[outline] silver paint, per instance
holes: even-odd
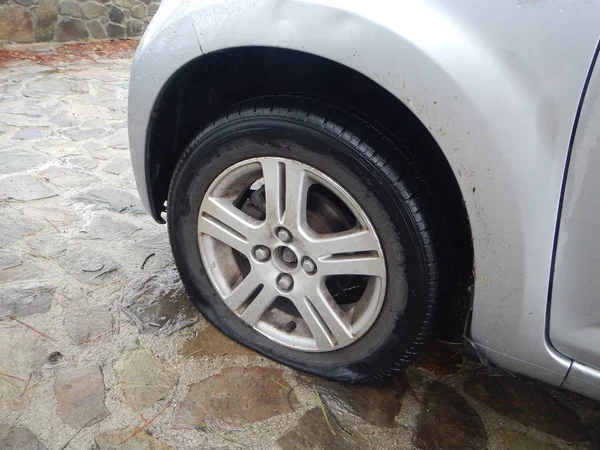
[[[561,217],[557,247],[550,316],[550,339],[555,348],[569,357],[590,367],[578,376],[572,368],[569,374],[569,378],[588,376],[593,368],[600,369],[600,240],[598,236],[600,227],[600,69],[597,62],[589,84],[581,112],[571,155]],[[597,374],[596,384],[600,385],[600,378]],[[597,395],[600,399],[600,390]]]

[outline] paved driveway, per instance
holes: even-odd
[[[0,53],[0,136],[0,399],[0,448],[90,449],[303,448],[343,449],[374,448],[476,449],[481,448],[598,448],[600,417],[597,402],[487,371],[478,364],[463,362],[459,346],[439,342],[406,374],[374,388],[339,385],[308,377],[274,363],[226,339],[197,314],[184,293],[172,262],[165,228],[147,217],[138,201],[129,160],[126,121],[127,84],[132,45],[112,43],[43,49],[44,53]]]

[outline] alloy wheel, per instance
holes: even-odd
[[[243,161],[232,166],[217,176],[210,186],[200,206],[198,225],[198,241],[204,266],[213,285],[226,305],[244,322],[273,341],[292,349],[316,352],[332,351],[352,344],[372,326],[381,311],[386,287],[386,269],[384,256],[376,231],[362,208],[343,187],[319,170],[306,164],[288,158],[262,157]]]

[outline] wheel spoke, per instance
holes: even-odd
[[[283,218],[285,203],[285,164],[273,159],[266,159],[261,162],[265,189],[265,200],[266,218],[267,222],[274,224],[280,224]]]
[[[255,270],[251,270],[249,274],[230,291],[223,299],[229,308],[235,311],[249,299],[260,286],[262,282],[260,275]]]
[[[305,296],[294,302],[294,303],[298,311],[306,323],[314,338],[316,345],[319,350],[329,350],[333,348],[335,343],[330,335],[330,332],[316,310],[312,303]]]
[[[313,253],[324,256],[339,254],[361,252],[376,252],[379,247],[375,234],[370,230],[358,230],[354,229],[347,231],[325,235],[319,235],[313,238],[308,244],[311,248]]]
[[[202,205],[203,211],[199,219],[198,228],[199,233],[203,233],[223,242],[244,254],[248,254],[249,249],[248,238],[251,234],[253,230],[257,228],[259,223],[234,207],[232,202],[222,200],[209,197]]]
[[[260,222],[252,218],[234,206],[233,201],[209,197],[203,205],[203,212],[211,216],[246,238],[250,235],[252,231],[260,226]]]
[[[295,302],[296,306],[312,333],[317,345],[319,349],[347,345],[352,341],[353,337],[349,327],[345,322],[343,312],[332,297],[323,283],[320,283],[316,290],[310,297],[306,296],[300,301]]]
[[[372,254],[349,254],[343,255],[327,257],[319,260],[319,274],[324,276],[329,275],[357,275],[376,276],[383,277],[385,274],[385,268],[383,260],[379,256]]]
[[[267,286],[263,286],[262,290],[258,294],[250,303],[241,315],[241,318],[247,323],[252,326],[256,325],[266,310],[273,302],[277,296],[277,294],[275,290]]]
[[[289,228],[296,229],[304,229],[307,221],[307,200],[308,190],[311,184],[309,179],[305,170],[300,164],[293,162],[288,162],[285,167],[285,208],[283,221]]]
[[[317,289],[318,299],[311,299],[316,309],[325,322],[337,341],[338,345],[345,345],[351,342],[353,338],[351,331],[343,319],[344,314],[323,283],[320,283]]]

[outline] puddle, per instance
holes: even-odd
[[[125,300],[126,310],[139,327],[142,332],[152,333],[161,336],[168,336],[180,330],[197,322],[200,316],[198,311],[189,298],[180,280],[175,268],[165,270],[152,275],[146,275],[130,282],[126,290]]]
[[[367,440],[355,432],[343,427],[334,420],[327,422],[321,409],[317,407],[309,410],[300,418],[297,425],[280,437],[277,441],[281,448],[293,450],[310,449],[347,450],[357,450],[370,448]]]
[[[300,405],[293,390],[284,379],[282,370],[264,367],[229,367],[224,369],[219,373],[189,386],[186,398],[182,401],[176,414],[174,423],[180,428],[205,429],[209,427],[222,430],[238,430],[252,423],[262,421],[275,416],[294,412]]]
[[[179,354],[185,357],[199,358],[205,356],[215,357],[233,355],[261,356],[259,354],[237,343],[226,336],[213,326],[210,325],[205,328],[196,336],[191,340],[183,344],[179,350]]]
[[[435,381],[427,385],[423,399],[423,408],[417,418],[417,432],[415,438],[415,444],[417,448],[425,450],[475,450],[487,448],[488,435],[482,420],[478,414],[466,401],[461,395],[452,388],[439,382]]]
[[[382,384],[367,386],[339,383],[305,375],[299,375],[297,378],[299,383],[312,391],[316,390],[326,406],[335,412],[346,413],[356,416],[375,426],[390,428],[396,427],[395,419],[401,408],[401,398],[404,392],[404,384],[399,377],[393,378]]]
[[[533,428],[568,442],[584,442],[590,440],[590,433],[578,414],[560,402],[538,383],[526,381],[510,376],[499,376],[483,374],[471,376],[463,382],[463,389],[468,395],[502,415],[518,422],[527,427]]]

